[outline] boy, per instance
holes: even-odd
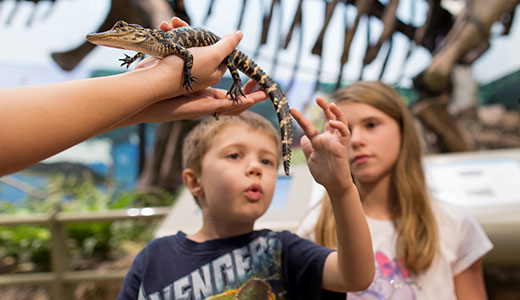
[[[345,175],[346,151],[344,147],[348,141],[348,130],[344,122],[334,120],[341,117],[334,107],[324,109],[328,120],[325,131],[321,134],[297,111],[292,112],[310,139],[302,139],[302,146],[308,155],[309,165],[315,179],[326,187],[337,211],[338,228],[340,244],[337,251],[324,248],[288,232],[273,232],[269,230],[253,231],[254,222],[265,213],[271,202],[277,177],[280,144],[277,132],[267,120],[253,112],[245,112],[237,116],[222,116],[219,121],[209,117],[192,130],[183,143],[183,181],[194,197],[202,212],[203,222],[202,228],[195,234],[188,236],[181,232],[175,235],[154,240],[138,254],[123,284],[118,299],[329,299],[333,293],[321,289],[341,292],[365,289],[372,280],[374,272],[369,232],[358,196],[349,174]],[[336,294],[344,299],[345,294]]]

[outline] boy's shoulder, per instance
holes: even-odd
[[[231,247],[250,242],[260,237],[267,237],[272,238],[276,237],[284,239],[299,238],[299,237],[287,231],[272,231],[268,229],[263,229],[261,230],[256,230],[240,235],[232,237],[210,240],[202,242],[197,242],[190,240],[184,232],[180,231],[177,234],[154,239],[148,243],[145,249],[152,250],[165,247],[172,247],[186,249],[190,251],[195,250],[195,251],[208,250],[223,250],[227,244]]]
[[[165,249],[177,248],[180,244],[181,245],[186,238],[186,236],[183,232],[179,231],[177,234],[173,235],[166,236],[153,239],[149,242],[146,245],[140,252],[137,256],[152,255],[155,253],[163,251]]]
[[[207,259],[227,253],[239,248],[247,248],[253,252],[257,249],[278,249],[284,251],[281,249],[292,249],[291,253],[295,253],[292,250],[307,251],[319,246],[288,231],[272,231],[268,229],[252,231],[242,235],[226,238],[205,241],[200,243],[190,240],[184,232],[180,231],[176,234],[155,239],[148,243],[144,249],[139,253],[140,259],[150,259],[155,260],[161,257],[169,257],[176,256],[177,258],[198,257],[203,259]]]

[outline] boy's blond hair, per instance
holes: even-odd
[[[192,129],[184,141],[182,155],[182,169],[190,168],[199,175],[201,172],[201,165],[203,157],[207,153],[211,146],[215,136],[222,131],[225,127],[234,125],[241,126],[247,126],[251,129],[261,131],[274,140],[278,150],[278,156],[280,159],[280,139],[277,131],[271,123],[267,119],[256,113],[248,111],[246,111],[236,116],[220,116],[218,121],[214,118],[208,118],[203,121]]]

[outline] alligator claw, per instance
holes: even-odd
[[[122,61],[121,66],[122,66],[126,65],[126,69],[127,68],[133,63],[134,59],[126,54],[123,54],[126,56],[118,61]]]
[[[187,92],[193,91],[194,89],[192,84],[193,82],[197,82],[196,77],[190,74],[185,74],[185,76],[184,80],[183,85]]]
[[[236,82],[233,82],[233,83],[226,95],[230,95],[230,97],[233,101],[237,102],[238,101],[238,97],[241,95],[245,97],[245,95],[242,90],[240,84]]]

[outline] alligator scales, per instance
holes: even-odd
[[[205,29],[190,27],[179,27],[166,32],[145,28],[139,25],[118,21],[111,30],[99,33],[89,33],[86,38],[89,42],[99,45],[138,51],[134,57],[124,56],[122,65],[129,65],[145,54],[157,57],[164,57],[173,54],[185,59],[183,73],[184,78],[183,85],[187,91],[193,90],[192,83],[195,79],[191,74],[191,69],[193,65],[193,57],[187,48],[193,47],[208,46],[217,42],[220,38],[215,34]],[[260,85],[267,93],[274,105],[279,122],[281,135],[283,163],[285,174],[289,174],[292,139],[292,125],[290,112],[286,97],[274,81],[243,52],[235,50],[224,60],[232,76],[233,83],[228,92],[232,100],[237,101],[240,94],[244,95],[241,88],[241,81],[237,69],[241,71]]]

